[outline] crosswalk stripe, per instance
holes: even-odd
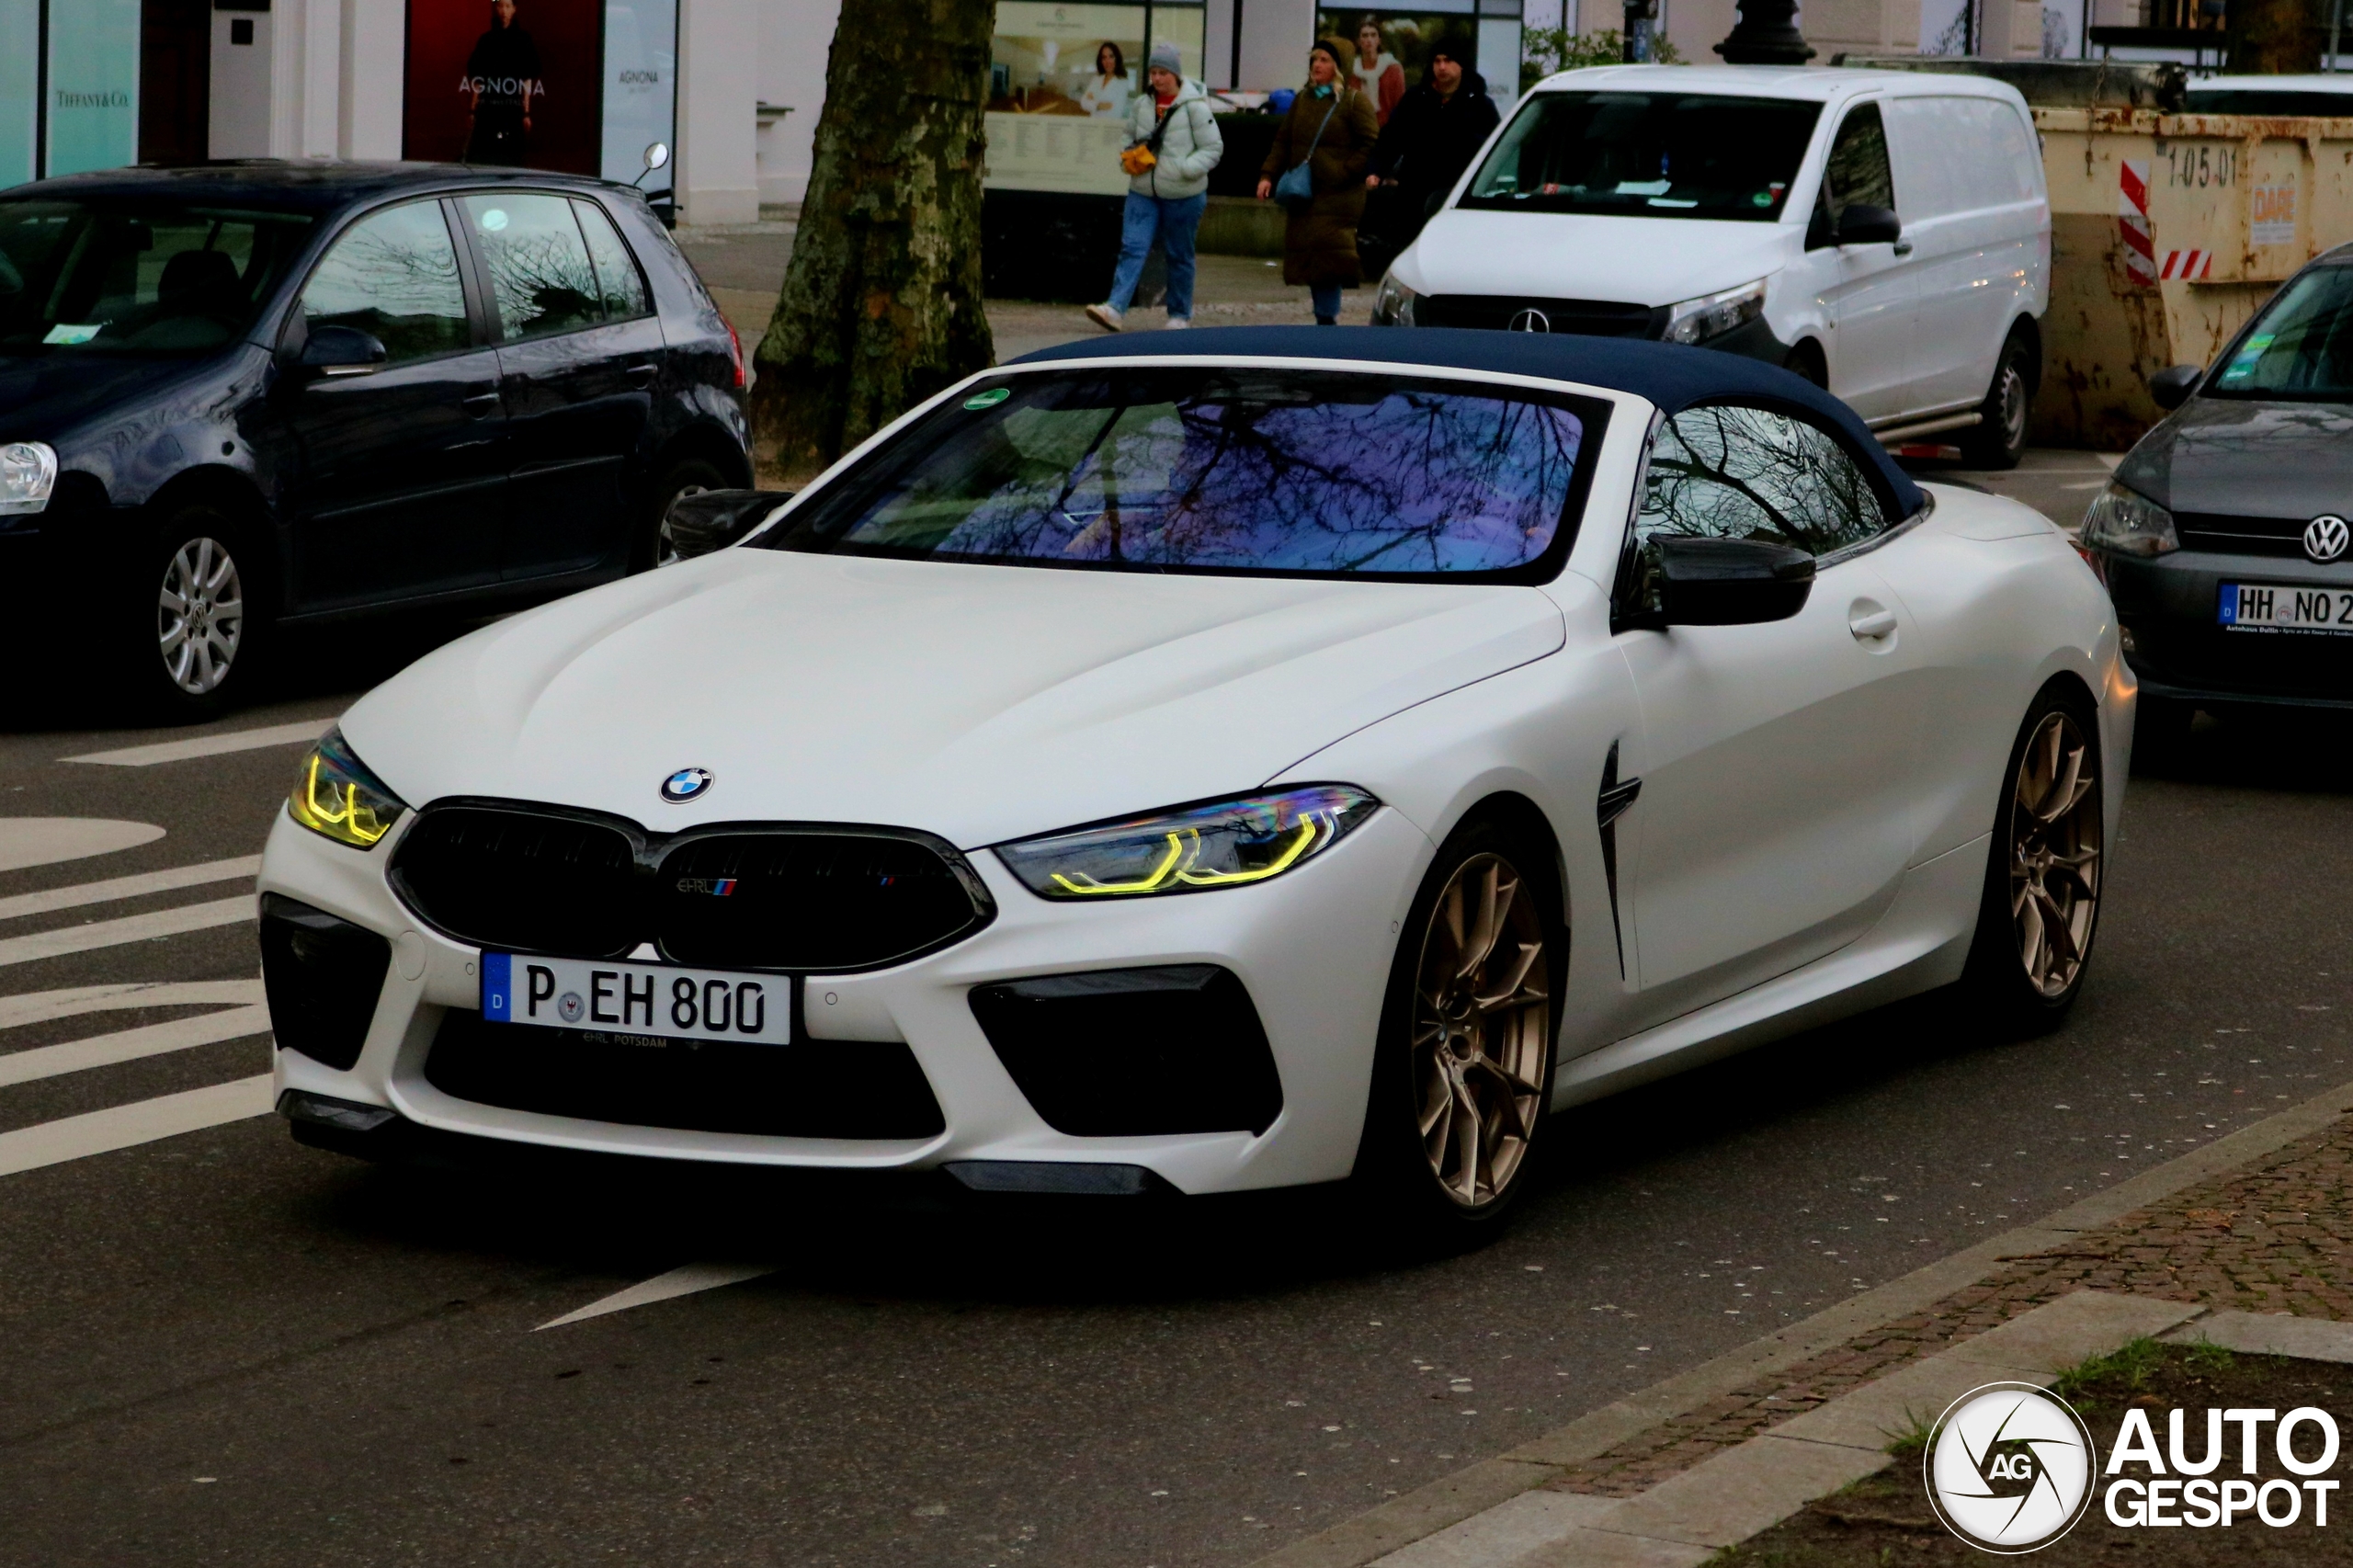
[[[0,899],[0,920],[17,918],[61,909],[131,898],[214,882],[246,878],[258,874],[260,856],[250,856],[197,864],[23,894]]]
[[[254,920],[257,915],[256,899],[250,893],[242,896],[0,939],[0,967]]]
[[[315,719],[280,725],[74,756],[58,759],[63,762],[122,767],[143,767],[255,749],[306,743],[318,739],[335,722],[331,719]]]
[[[249,1006],[0,1055],[0,1087],[264,1033],[271,1028],[267,1006]]]
[[[270,1113],[273,1107],[272,1074],[266,1074],[78,1115],[0,1134],[0,1177]]]
[[[0,996],[0,1030],[91,1012],[175,1006],[243,1006],[262,1003],[266,992],[260,979],[185,983],[124,983],[29,993]]]

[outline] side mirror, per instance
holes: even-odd
[[[1835,243],[1841,245],[1896,243],[1901,237],[1901,222],[1897,213],[1892,209],[1854,203],[1844,210],[1836,224]]]
[[[1814,557],[1796,548],[1755,540],[1669,535],[1655,537],[1664,619],[1667,625],[1717,626],[1763,623],[1786,619],[1798,614],[1808,600],[1815,574]]]
[[[744,489],[702,490],[679,495],[670,505],[661,526],[661,564],[696,558],[733,544],[764,522],[796,493]]]
[[[331,378],[370,374],[381,367],[388,358],[384,345],[370,334],[347,325],[326,325],[311,329],[299,361],[305,369]]]
[[[643,151],[642,159],[645,169],[649,171],[658,170],[666,165],[670,157],[670,150],[665,142],[656,142],[648,145]]]
[[[2181,364],[2170,367],[2149,376],[2147,383],[2152,398],[2163,410],[2173,411],[2185,403],[2197,389],[2204,375],[2203,367],[2192,364]]]

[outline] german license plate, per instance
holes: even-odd
[[[2353,589],[2275,585],[2226,583],[2221,586],[2218,619],[2222,629],[2232,631],[2353,634]]]
[[[785,977],[695,970],[665,965],[605,960],[582,960],[485,952],[482,960],[481,1010],[486,1021],[542,1027],[779,1045],[790,1042],[790,982]]]

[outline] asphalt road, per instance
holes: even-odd
[[[267,1114],[0,1176],[0,1565],[685,1563],[1234,1565],[1870,1287],[2353,1077],[2353,959],[2345,949],[2353,821],[2344,736],[2308,725],[2202,727],[2179,777],[2137,780],[2112,861],[2094,974],[2072,1023],[2049,1039],[2007,1044],[1958,1033],[1934,999],[1886,1010],[1557,1119],[1549,1164],[1514,1233],[1484,1253],[1401,1264],[1306,1200],[926,1211],[790,1186],[554,1173],[452,1176],[371,1168],[296,1146]],[[240,895],[300,751],[291,742],[134,767],[60,759],[190,738],[188,733],[74,733],[56,705],[0,730],[0,818],[91,818],[164,829],[133,847],[0,871],[0,1162],[79,1140],[267,1070],[267,1039],[256,1033],[69,1071],[78,1053],[26,1053],[221,1014],[235,996],[55,1016],[59,992],[109,983],[250,983],[257,959]],[[398,653],[323,645],[304,654],[307,686],[216,731],[323,724]],[[736,1263],[756,1278],[551,1327],[550,1322],[680,1266]],[[128,897],[93,884],[190,867],[206,880]]]

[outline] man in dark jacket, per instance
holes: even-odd
[[[517,0],[492,0],[491,24],[472,50],[460,88],[469,96],[469,139],[463,160],[469,164],[524,165],[535,97],[544,94],[540,57],[530,35],[517,23]]]
[[[1363,244],[1368,276],[1375,276],[1420,233],[1431,204],[1451,187],[1501,118],[1480,74],[1441,48],[1431,54],[1422,82],[1404,95],[1382,132],[1367,182],[1380,217]]]

